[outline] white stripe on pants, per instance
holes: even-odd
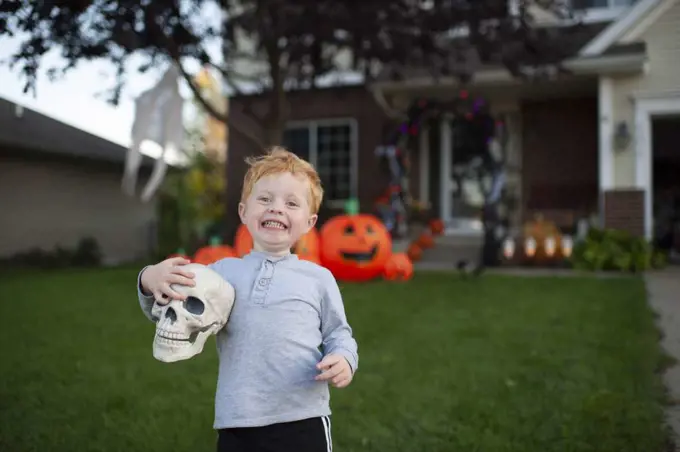
[[[327,416],[322,416],[321,419],[323,424],[326,437],[327,447],[327,452],[332,452],[332,444],[331,425],[330,418]]]

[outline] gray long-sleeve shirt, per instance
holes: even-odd
[[[354,373],[358,366],[357,344],[347,321],[341,296],[336,280],[328,270],[311,262],[300,260],[293,254],[282,257],[272,257],[264,253],[254,251],[242,258],[228,258],[209,265],[235,288],[236,299],[229,321],[216,337],[219,360],[218,382],[216,391],[214,428],[251,427],[298,420],[331,414],[328,383],[314,380],[319,373],[315,365],[326,355],[332,353],[346,357]],[[150,320],[155,321],[151,314],[153,297],[142,294],[138,280],[138,296],[143,311]]]

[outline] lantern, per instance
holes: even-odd
[[[529,237],[525,239],[524,248],[525,255],[530,258],[535,256],[536,252],[537,244],[535,239],[531,237]]]
[[[503,243],[503,255],[505,259],[509,260],[513,258],[515,253],[515,241],[511,238],[506,238]]]
[[[367,214],[359,214],[355,215],[341,215],[333,217],[322,226],[320,233],[321,246],[320,257],[322,265],[329,269],[338,280],[363,281],[373,279],[381,274],[388,259],[392,253],[392,241],[387,229],[377,217]]]
[[[383,275],[386,280],[395,281],[405,281],[411,279],[413,275],[413,265],[406,253],[396,253],[391,256],[387,262],[384,269]]]
[[[562,254],[564,258],[568,258],[571,256],[573,249],[573,241],[571,237],[569,236],[563,236],[562,239],[561,244],[562,250]]]
[[[252,237],[245,224],[241,224],[238,228],[235,235],[234,244],[234,250],[237,256],[241,257],[247,254],[252,250],[253,246],[253,242]]]
[[[554,257],[556,250],[556,241],[554,237],[550,236],[545,239],[544,246],[545,253],[548,258],[550,258]]]
[[[319,246],[320,240],[318,231],[313,227],[309,232],[300,238],[294,247],[294,252],[298,257],[300,259],[310,261],[320,265],[320,261],[319,252],[320,254]]]

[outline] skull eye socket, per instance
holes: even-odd
[[[193,296],[189,296],[184,302],[185,308],[188,312],[194,315],[199,315],[203,314],[205,307],[204,303],[198,298]]]

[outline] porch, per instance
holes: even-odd
[[[491,145],[505,162],[505,189],[511,230],[518,231],[524,222],[540,214],[567,230],[573,228],[579,218],[588,218],[599,214],[598,127],[598,82],[596,78],[560,83],[508,88],[497,87],[470,90],[468,96],[482,98],[489,105],[497,126],[505,128],[507,136],[504,146],[496,142]],[[474,177],[461,178],[457,153],[461,150],[460,125],[450,115],[445,115],[421,129],[417,148],[412,151],[411,169],[409,182],[413,198],[422,204],[429,205],[432,213],[442,219],[446,225],[446,235],[475,237],[482,234],[481,210],[484,203],[484,195],[480,182]],[[419,98],[416,94],[408,100]]]

